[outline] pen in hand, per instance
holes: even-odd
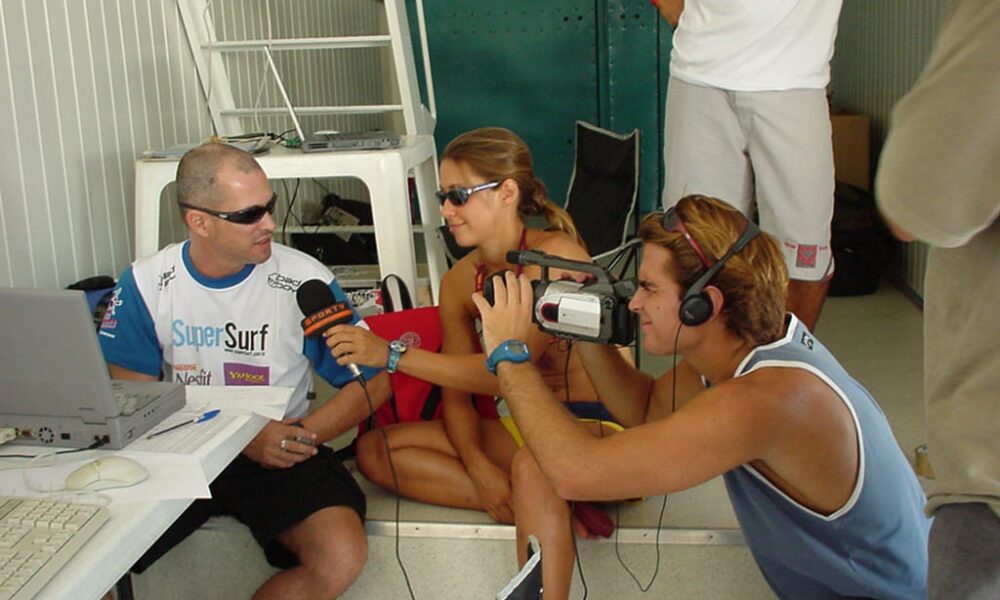
[[[151,439],[160,435],[190,424],[195,424],[207,421],[215,417],[220,413],[220,409],[214,409],[205,412],[197,418],[193,418],[159,431],[150,434],[146,436],[146,439]]]

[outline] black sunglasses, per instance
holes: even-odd
[[[437,191],[436,195],[442,207],[446,200],[451,202],[455,206],[462,206],[468,202],[472,194],[480,191],[494,188],[500,185],[501,181],[493,181],[465,188],[455,188],[445,191]]]
[[[265,214],[273,214],[275,209],[278,198],[276,192],[265,206],[254,206],[236,211],[223,212],[182,202],[178,202],[180,207],[200,211],[224,220],[231,223],[242,225],[248,225],[257,223],[263,218]]]

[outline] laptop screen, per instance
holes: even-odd
[[[184,385],[154,381],[111,381],[97,338],[96,330],[83,291],[0,288],[0,427],[12,427],[18,432],[17,443],[71,447],[86,447],[96,443],[108,448],[122,448],[185,404]]]
[[[0,288],[0,413],[82,418],[88,422],[99,422],[118,414],[106,365],[100,350],[93,321],[82,291]]]

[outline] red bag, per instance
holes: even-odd
[[[429,351],[436,352],[441,349],[442,337],[438,307],[422,307],[370,316],[365,319],[372,332],[389,341],[399,339],[405,342],[409,348],[418,348]],[[381,426],[406,421],[429,420],[440,417],[440,392],[437,393],[438,403],[428,403],[427,400],[435,386],[431,383],[408,375],[399,371],[389,374],[394,396],[376,411],[375,419]],[[359,432],[368,429],[366,422],[362,422]]]
[[[424,421],[440,419],[442,410],[440,388],[429,382],[398,371],[389,375],[394,396],[375,412],[374,421],[383,426],[403,422]],[[374,333],[387,340],[401,339],[410,348],[418,348],[437,353],[443,344],[438,306],[430,306],[403,310],[365,317],[365,321]],[[494,398],[486,396],[476,396],[475,401],[479,414],[485,417],[497,418]],[[371,418],[359,423],[359,434],[371,428]]]

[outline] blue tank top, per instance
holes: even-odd
[[[911,600],[926,597],[927,545],[930,521],[924,514],[925,495],[896,441],[883,412],[868,391],[853,379],[809,330],[792,315],[784,338],[753,350],[735,371],[737,377],[765,367],[800,368],[816,375],[838,394],[854,417],[860,451],[860,464],[855,488],[845,505],[830,515],[819,514],[788,497],[748,463],[723,474],[733,506],[750,549],[769,584],[780,597],[798,600],[850,597]]]

